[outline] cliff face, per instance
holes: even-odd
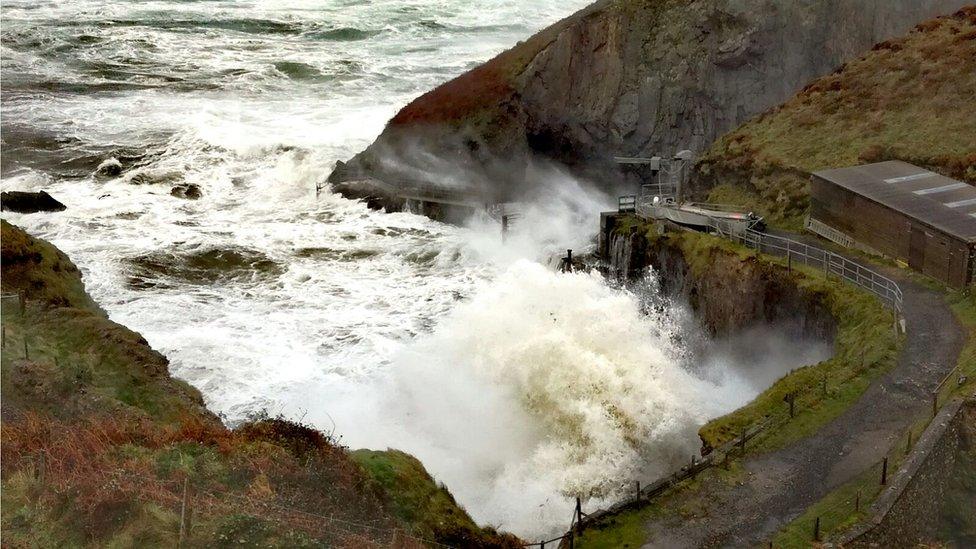
[[[681,148],[702,151],[719,136],[762,111],[782,102],[813,78],[828,73],[881,40],[903,33],[922,20],[959,9],[965,0],[608,0],[597,3],[543,31],[479,67],[423,95],[398,112],[375,143],[347,164],[338,166],[330,180],[336,182],[372,175],[389,181],[454,178],[461,173],[465,183],[504,188],[507,195],[516,194],[524,178],[519,169],[531,155],[542,155],[595,174],[609,172],[612,155],[672,154]]]

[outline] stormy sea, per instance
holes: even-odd
[[[577,494],[608,502],[627,489],[624,479],[664,473],[697,451],[699,425],[746,402],[779,374],[743,375],[727,359],[691,360],[690,341],[703,337],[685,306],[657,293],[653,272],[643,284],[621,288],[594,272],[557,273],[550,260],[559,250],[591,250],[599,212],[616,203],[555,167],[535,174],[554,188],[547,203],[530,206],[504,243],[494,221],[476,217],[458,227],[409,213],[382,213],[334,194],[324,182],[335,163],[365,148],[402,105],[587,4],[586,0],[429,0],[189,1],[5,1],[2,34],[2,189],[46,190],[67,206],[67,211],[6,217],[60,247],[82,269],[87,288],[112,319],[139,332],[171,361],[171,373],[200,389],[208,405],[231,425],[259,411],[285,415],[339,435],[348,447],[397,448],[415,454],[477,520],[528,536],[566,527]],[[825,348],[786,352],[795,365],[814,362]]]

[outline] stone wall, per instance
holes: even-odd
[[[943,513],[948,494],[960,479],[955,478],[956,464],[962,454],[967,452],[971,457],[976,451],[976,399],[964,403],[958,400],[946,405],[926,430],[905,462],[892,478],[889,486],[871,508],[872,518],[846,535],[841,541],[846,547],[913,547],[945,540]],[[976,512],[976,498],[970,508]]]

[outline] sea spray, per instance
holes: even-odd
[[[560,274],[537,263],[525,260],[516,262],[441,320],[433,333],[403,347],[392,359],[388,378],[380,387],[377,408],[389,421],[384,430],[374,433],[382,444],[414,452],[451,489],[477,519],[525,533],[538,533],[566,526],[573,496],[603,500],[630,488],[632,479],[659,476],[697,450],[696,427],[729,407],[716,387],[681,368],[683,353],[669,327],[669,311],[661,309],[644,314],[635,294],[609,287],[597,273]]]

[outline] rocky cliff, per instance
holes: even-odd
[[[346,164],[340,164],[329,180],[335,183],[370,176],[393,182],[424,180],[490,188],[510,197],[525,189],[523,168],[530,157],[548,157],[592,175],[613,171],[612,155],[670,154],[680,149],[703,150],[719,136],[762,111],[782,102],[812,79],[827,73],[884,39],[903,33],[922,20],[959,9],[965,0],[603,0],[546,29],[490,61],[414,100],[397,114],[373,144]]]

